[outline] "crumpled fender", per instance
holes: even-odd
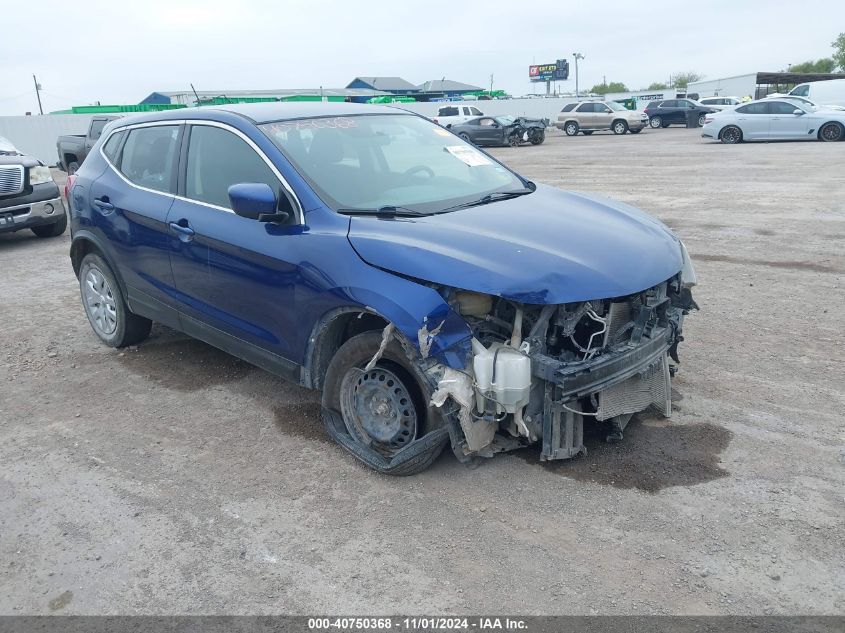
[[[391,275],[386,275],[395,282],[382,284],[378,292],[365,288],[354,287],[343,289],[354,302],[365,306],[391,323],[418,352],[423,359],[431,358],[449,367],[461,370],[465,367],[470,354],[472,333],[466,321],[451,308],[435,290]]]

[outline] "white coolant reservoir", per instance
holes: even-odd
[[[476,404],[479,412],[514,413],[529,403],[531,381],[531,361],[526,355],[506,345],[495,343],[486,349],[478,340],[473,340],[473,366],[477,388],[476,397]]]

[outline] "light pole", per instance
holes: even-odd
[[[581,53],[575,52],[573,55],[575,62],[575,67],[576,89],[576,97],[580,96],[579,95],[579,78],[578,61],[586,58]]]

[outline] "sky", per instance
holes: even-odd
[[[38,112],[32,74],[38,75],[45,112],[98,102],[105,104],[137,103],[153,91],[187,90],[191,81],[198,90],[345,87],[355,76],[400,76],[415,84],[442,77],[485,87],[501,88],[514,95],[545,91],[544,85],[528,82],[528,65],[570,59],[570,81],[557,85],[562,92],[575,91],[573,53],[581,52],[579,87],[583,90],[603,80],[624,82],[630,89],[642,88],[655,81],[666,81],[672,73],[691,70],[713,79],[755,72],[784,70],[789,64],[831,55],[830,42],[845,29],[845,0],[709,0],[695,3],[598,0],[587,2],[533,0],[525,5],[497,0],[452,2],[284,0],[40,0],[36,3],[0,0],[0,116]]]

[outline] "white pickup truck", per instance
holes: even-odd
[[[432,120],[443,127],[448,128],[455,124],[462,124],[473,118],[483,116],[483,112],[478,107],[454,103],[450,103],[452,104],[440,106],[438,110],[438,114]]]

